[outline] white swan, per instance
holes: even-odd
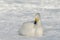
[[[34,22],[26,22],[24,23],[19,31],[20,36],[21,35],[28,36],[34,36],[41,37],[43,34],[43,29],[41,25],[40,16],[40,14],[38,12],[35,16],[35,18]]]

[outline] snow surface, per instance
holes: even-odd
[[[32,0],[28,1],[28,0],[25,0],[25,1],[24,0],[0,0],[0,40],[60,40],[60,9],[59,8],[60,8],[60,0],[57,0],[55,1],[55,0],[51,0],[51,1],[48,0],[45,1],[44,0],[42,1],[42,0],[34,0],[32,1]],[[23,37],[23,36],[21,36],[18,34],[18,31],[23,23],[28,21],[31,21],[34,20],[34,15],[35,15],[35,13],[39,12],[41,14],[41,21],[42,21],[42,25],[44,29],[44,34],[43,37],[37,37],[37,38],[34,38],[34,37]],[[41,1],[41,2],[40,1]],[[54,3],[54,4],[53,3]],[[47,5],[48,4],[48,5]]]

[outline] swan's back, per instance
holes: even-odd
[[[34,25],[32,22],[28,22],[23,24],[21,29],[20,30],[20,34],[28,36],[34,36],[34,30],[35,32]]]

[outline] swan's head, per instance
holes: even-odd
[[[38,24],[36,23],[39,22],[40,18],[40,14],[38,12],[35,16],[34,24]]]

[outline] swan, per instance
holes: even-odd
[[[39,37],[43,36],[43,29],[41,25],[40,14],[41,13],[36,13],[35,18],[33,22],[31,21],[32,22],[27,22],[23,23],[22,27],[19,29],[19,34],[25,36],[34,36],[32,37],[36,36],[34,37]]]

